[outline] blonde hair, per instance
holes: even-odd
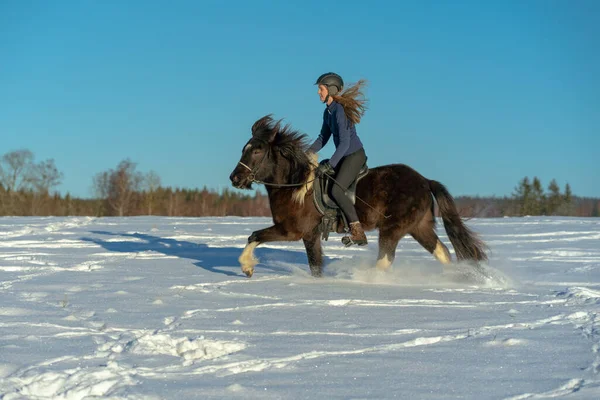
[[[361,78],[356,84],[352,85],[337,95],[330,96],[336,101],[343,106],[347,118],[355,124],[359,124],[362,117],[367,108],[366,103],[367,102],[361,89],[366,85],[367,81]]]

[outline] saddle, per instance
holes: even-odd
[[[345,215],[331,196],[331,189],[338,184],[326,176],[318,176],[313,183],[313,201],[316,208],[322,215],[321,222],[319,226],[319,231],[321,232],[323,240],[327,241],[330,232],[336,232],[340,233],[349,231],[349,225]],[[355,193],[357,184],[362,178],[368,174],[369,170],[366,162],[361,168],[357,176],[352,182],[346,191],[346,195],[350,198],[354,205],[357,197]],[[343,224],[343,229],[339,224],[340,220]]]

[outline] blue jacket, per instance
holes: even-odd
[[[358,136],[356,130],[355,125],[347,118],[342,105],[334,101],[324,109],[323,122],[321,133],[308,150],[316,153],[326,145],[332,135],[336,149],[329,161],[332,167],[336,167],[342,157],[349,155],[362,148],[363,145]]]

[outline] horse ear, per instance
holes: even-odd
[[[280,125],[281,127],[280,121],[275,124],[275,126],[270,130],[269,139],[269,143],[272,143],[275,139],[280,130]]]
[[[256,121],[251,128],[252,136],[255,136],[257,132],[263,128],[268,127],[273,120],[271,116],[271,114],[268,114]]]

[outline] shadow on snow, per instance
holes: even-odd
[[[143,242],[117,241],[111,241],[100,238],[85,237],[80,240],[97,244],[108,251],[115,252],[131,253],[152,251],[166,255],[193,260],[195,265],[209,272],[233,276],[246,277],[241,271],[238,260],[243,248],[233,247],[211,247],[206,244],[165,238],[141,233],[125,233],[102,231],[91,231],[92,234],[116,237],[135,238]],[[292,271],[284,267],[269,265],[272,261],[296,264],[302,264],[308,273],[307,253],[294,251],[265,248],[257,248],[254,253],[259,260],[257,268],[263,271],[269,271],[274,274],[291,275]],[[238,270],[233,272],[232,267]]]

